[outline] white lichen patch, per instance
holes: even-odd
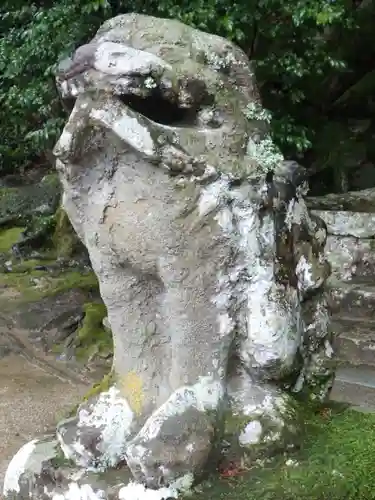
[[[248,207],[244,209],[237,209],[238,226],[240,234],[239,245],[243,252],[246,266],[246,274],[248,278],[248,284],[242,295],[246,298],[246,330],[240,352],[241,358],[249,368],[257,365],[261,367],[277,362],[285,369],[292,366],[297,351],[301,341],[302,326],[300,322],[299,299],[297,291],[291,288],[286,289],[276,284],[274,275],[275,247],[275,233],[273,220],[271,216],[264,216],[261,222],[257,207]]]
[[[320,338],[325,338],[329,334],[330,328],[330,317],[328,312],[328,308],[326,299],[324,297],[320,300],[316,302],[315,310],[312,317],[312,322],[305,325],[306,332],[311,332],[315,337]]]
[[[311,233],[313,233],[315,229],[315,224],[310,219],[307,207],[303,198],[298,198],[290,200],[287,211],[285,219],[285,223],[288,229],[291,230],[293,224],[298,225],[306,225]]]
[[[190,444],[186,445],[185,449],[190,453],[194,451],[194,444],[192,443],[188,443]]]
[[[81,434],[87,432],[87,429],[92,428],[98,429],[100,433],[100,439],[96,446],[97,450],[101,453],[99,463],[94,464],[96,469],[103,469],[116,466],[119,461],[123,458],[133,418],[133,413],[125,399],[120,396],[120,391],[114,387],[111,387],[108,392],[101,393],[97,401],[91,405],[88,410],[82,408],[78,415],[79,420],[77,424],[78,432],[78,438],[70,447],[64,446],[63,450],[66,457],[74,460],[84,467],[92,467],[93,453],[84,446],[80,440]]]
[[[288,396],[280,394],[274,394],[270,393],[266,393],[260,402],[253,404],[248,404],[243,408],[243,414],[251,418],[260,420],[265,416],[269,422],[272,422],[273,430],[276,438],[281,437],[279,433],[285,426],[285,419],[288,413],[287,408],[287,400]]]
[[[61,156],[69,152],[70,150],[73,138],[73,134],[70,132],[65,128],[62,133],[58,142],[54,150],[55,154]]]
[[[3,490],[4,495],[10,494],[12,492],[19,492],[20,488],[19,484],[20,476],[25,472],[25,468],[27,463],[35,448],[38,440],[33,440],[26,444],[15,454],[10,463],[7,469],[5,476]]]
[[[229,189],[229,178],[226,176],[222,176],[216,181],[210,184],[204,189],[202,190],[200,198],[198,207],[199,211],[199,216],[202,217],[206,216],[220,207],[227,201]]]
[[[221,335],[229,335],[236,327],[241,340],[240,353],[241,360],[250,368],[261,367],[279,364],[281,370],[285,371],[292,366],[302,338],[303,326],[300,311],[300,301],[298,290],[291,287],[287,288],[276,283],[274,272],[274,265],[276,258],[276,246],[274,221],[272,215],[264,215],[260,219],[258,203],[249,199],[238,190],[231,189],[228,176],[223,176],[202,190],[199,205],[200,216],[204,216],[216,210],[215,218],[225,234],[231,241],[238,255],[233,267],[218,271],[217,293],[212,299],[218,310],[218,322]],[[233,309],[237,310],[240,321],[234,321]]]
[[[303,292],[304,292],[314,287],[315,283],[313,276],[312,268],[311,264],[306,259],[304,255],[302,255],[299,260],[296,267],[296,275],[298,279],[298,288]]]
[[[73,482],[69,484],[67,492],[57,494],[56,492],[51,498],[51,500],[105,500],[107,497],[104,491],[100,490],[95,492],[92,487],[88,484],[79,485],[77,482]]]
[[[157,87],[157,83],[155,81],[152,77],[147,77],[144,82],[145,87],[148,89],[153,89]]]
[[[309,291],[319,288],[323,285],[324,281],[324,277],[318,273],[314,272],[314,267],[312,263],[303,255],[302,255],[298,261],[295,270],[298,281],[298,289],[304,294]],[[321,266],[325,262],[323,254],[319,254],[318,258],[317,258],[311,254],[311,258],[316,260]]]
[[[217,71],[221,71],[226,70],[233,64],[238,63],[233,53],[229,52],[225,54],[220,55],[214,52],[206,52],[206,58],[207,62],[211,67]]]
[[[226,311],[225,313],[219,315],[219,332],[221,337],[224,337],[230,334],[233,330],[235,326],[235,322],[234,321],[229,315]]]
[[[324,343],[325,350],[325,354],[327,358],[332,358],[334,355],[334,351],[332,346],[328,339],[326,339]]]
[[[185,494],[189,492],[193,483],[193,474],[188,474],[175,481],[168,487],[164,487],[156,490],[150,489],[139,483],[132,482],[120,489],[119,494],[119,500],[166,500],[172,498],[178,498],[179,494]]]
[[[251,445],[259,443],[261,440],[263,429],[261,424],[257,419],[248,423],[240,434],[239,437],[239,443],[243,446]]]

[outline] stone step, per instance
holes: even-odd
[[[349,236],[343,236],[328,235],[325,250],[325,255],[331,266],[332,278],[351,282],[353,278],[357,281],[370,283],[375,281],[375,239],[360,239]]]
[[[348,192],[346,193],[332,193],[327,195],[311,197],[311,196],[306,197],[306,205],[312,210],[319,210],[336,211],[340,212],[344,211],[353,212],[357,212],[371,215],[375,210],[375,194],[373,188]]]
[[[350,283],[334,281],[330,281],[331,300],[332,314],[334,320],[343,316],[350,316],[364,322],[368,321],[370,319],[375,319],[375,287],[372,282],[370,284],[354,280]]]
[[[331,400],[338,402],[350,404],[355,410],[375,412],[375,370],[372,368],[364,366],[357,366],[343,365],[338,368],[334,385],[331,394]]]
[[[311,213],[323,219],[327,227],[328,234],[339,236],[348,236],[362,239],[373,238],[375,233],[375,213],[349,211],[319,210],[313,210]]]
[[[336,319],[332,323],[332,327],[335,334],[334,346],[339,360],[348,363],[355,366],[362,365],[372,366],[375,371],[375,321],[363,321],[356,318],[344,316]]]

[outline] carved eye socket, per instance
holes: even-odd
[[[166,99],[158,89],[157,89],[148,96],[144,97],[133,95],[119,95],[118,97],[123,103],[134,111],[141,114],[146,117],[155,122],[164,125],[181,127],[188,126],[192,126],[195,124],[197,115],[197,110],[193,108],[180,108],[177,103],[170,100]]]

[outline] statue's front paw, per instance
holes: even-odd
[[[139,433],[129,444],[126,451],[126,458],[127,464],[137,481],[151,488],[158,488],[162,486],[167,486],[177,481],[185,480],[192,481],[195,475],[201,473],[205,468],[212,446],[214,435],[214,425],[211,416],[193,407],[191,407],[180,413],[177,411],[173,414],[157,412],[151,416],[144,427]]]

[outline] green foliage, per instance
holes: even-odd
[[[64,120],[54,84],[53,69],[59,58],[68,55],[76,46],[89,38],[95,31],[103,20],[103,2],[99,0],[86,0],[72,2],[68,0],[38,2],[2,0],[0,7],[0,31],[3,35],[0,39],[0,104],[1,108],[0,123],[0,172],[12,170],[15,165],[23,165],[37,158],[44,160],[45,153],[55,141],[61,130]]]
[[[354,12],[347,0],[251,0],[237,0],[233,2],[226,0],[150,0],[146,1],[136,0],[126,1],[117,2],[118,11],[124,12],[128,9],[164,17],[174,18],[200,29],[221,35],[233,41],[242,47],[254,64],[261,87],[265,106],[272,111],[272,121],[273,137],[284,153],[289,154],[304,151],[310,147],[314,136],[315,128],[309,116],[305,116],[311,100],[316,96],[316,86],[322,86],[323,76],[340,74],[346,67],[345,61],[335,46],[331,46],[328,30],[345,29],[349,30],[354,24]],[[326,86],[321,92],[326,94]]]
[[[53,72],[55,63],[91,37],[104,20],[119,13],[138,12],[177,19],[197,28],[224,36],[239,44],[253,61],[261,87],[265,106],[272,111],[272,125],[273,137],[284,153],[290,155],[301,154],[313,144],[317,130],[323,126],[333,106],[339,114],[343,103],[374,92],[373,70],[358,68],[353,40],[358,47],[366,48],[370,61],[374,51],[372,47],[372,26],[367,9],[357,8],[347,0],[209,0],[49,0],[43,1],[3,0],[0,7],[0,103],[2,112],[0,116],[0,174],[33,161],[46,161],[50,149],[60,132],[65,118],[55,91]],[[365,39],[356,35],[360,26]]]

